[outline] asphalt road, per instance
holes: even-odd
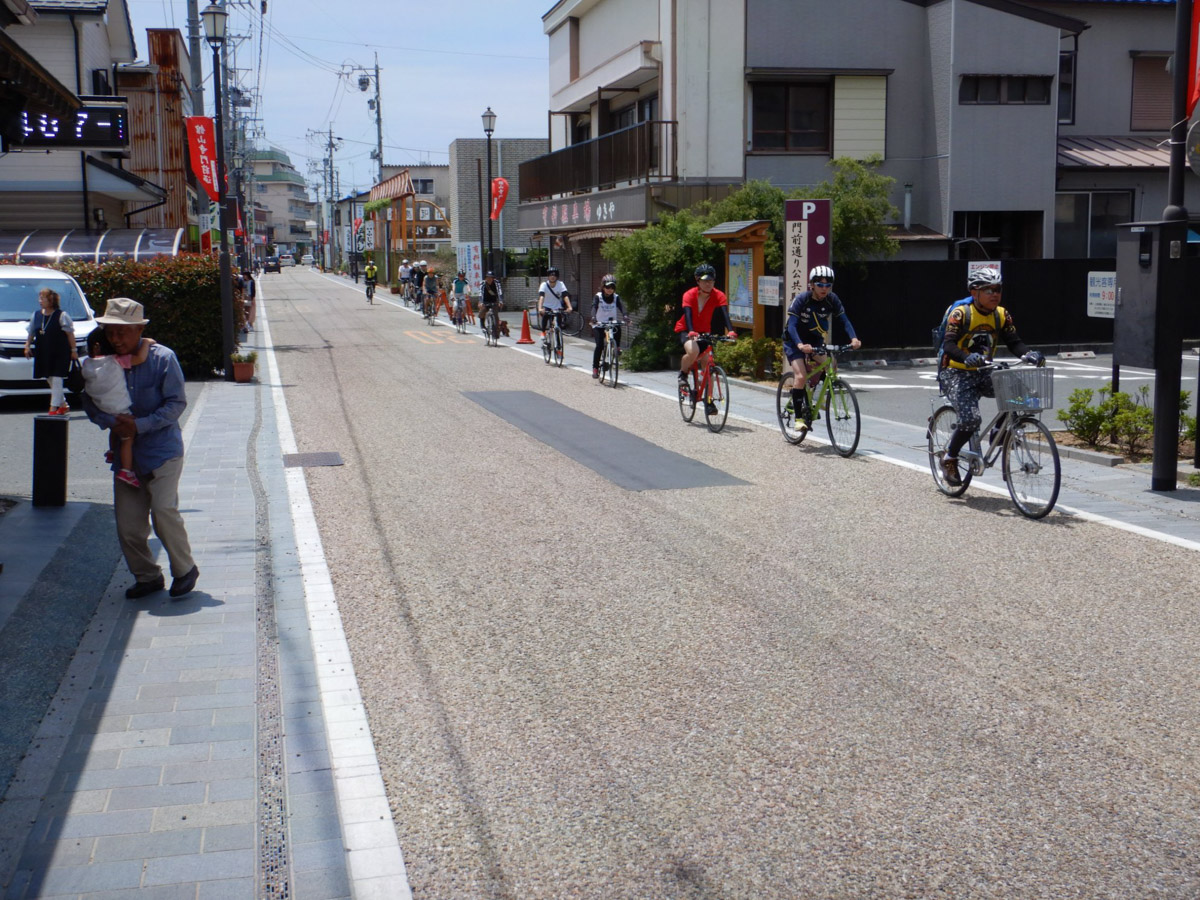
[[[339,451],[345,466],[307,469],[308,483],[416,898],[1193,897],[1200,893],[1200,632],[1191,602],[1200,570],[1193,552],[1063,515],[1028,522],[1002,497],[981,493],[951,505],[930,488],[928,474],[814,449],[796,454],[772,430],[734,419],[719,436],[681,422],[674,403],[645,391],[604,389],[584,375],[438,327],[388,303],[367,307],[359,289],[299,268],[264,278],[261,294],[300,451]],[[465,394],[493,390],[531,392],[742,482],[722,486],[628,491]]]

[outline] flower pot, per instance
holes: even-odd
[[[232,365],[233,369],[234,381],[240,383],[247,383],[251,381],[254,375],[255,363],[251,362],[234,362]]]

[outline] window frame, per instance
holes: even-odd
[[[1131,55],[1130,86],[1130,132],[1169,132],[1171,128],[1171,118],[1173,81],[1171,75],[1165,71],[1166,62],[1171,55],[1163,52],[1146,52],[1132,51]],[[1166,96],[1153,98],[1166,108],[1161,114],[1163,118],[1149,123],[1145,121],[1150,117],[1144,112],[1139,113],[1139,69],[1149,68],[1161,66],[1159,91],[1166,92]],[[1144,104],[1150,92],[1146,90],[1143,82],[1141,97]]]
[[[749,154],[764,155],[828,156],[833,153],[834,95],[834,76],[799,76],[788,78],[753,79],[749,81]],[[804,147],[792,146],[791,136],[801,131],[792,128],[789,116],[792,110],[791,93],[793,88],[809,88],[822,88],[825,100],[823,131],[824,141],[821,147]],[[754,111],[756,94],[760,89],[784,88],[783,105],[783,128],[767,130],[756,127]],[[758,146],[759,136],[767,134],[783,134],[784,146],[779,147]],[[823,132],[810,131],[811,135]]]
[[[1020,105],[1025,106],[1050,105],[1054,76],[1036,75],[1003,75],[980,73],[965,73],[960,76],[958,99],[958,105],[982,106],[987,105]],[[1044,99],[1030,99],[1030,82],[1042,82],[1045,89]],[[990,85],[995,82],[995,99],[979,99],[983,85]],[[1019,95],[1021,99],[1014,99]]]
[[[1075,125],[1078,51],[1073,49],[1060,51],[1059,58],[1059,69],[1056,99],[1057,103],[1057,120],[1060,125]],[[1064,91],[1068,94],[1068,108],[1065,117],[1062,100]],[[1068,61],[1070,65],[1064,66]]]
[[[1136,201],[1135,191],[1131,189],[1067,189],[1055,191],[1054,195],[1057,203],[1057,198],[1064,195],[1083,196],[1087,197],[1085,255],[1081,257],[1061,257],[1059,251],[1057,230],[1058,226],[1057,220],[1052,224],[1055,229],[1054,252],[1054,259],[1068,259],[1091,258],[1097,255],[1094,246],[1095,217],[1095,199],[1097,195],[1122,195],[1127,198],[1129,206],[1129,219],[1132,219]]]

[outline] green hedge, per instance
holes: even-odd
[[[149,322],[144,333],[176,352],[186,376],[193,378],[213,377],[214,370],[221,367],[222,352],[219,268],[217,258],[208,256],[188,255],[173,258],[161,257],[145,262],[115,259],[98,264],[67,259],[56,266],[76,278],[98,316],[102,315],[108,298],[129,297],[143,304]],[[241,288],[235,277],[234,304],[235,328],[240,335],[244,317]]]

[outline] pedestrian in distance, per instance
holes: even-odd
[[[114,509],[118,539],[128,567],[136,582],[125,591],[128,599],[140,599],[165,588],[164,575],[148,545],[151,527],[167,554],[173,579],[169,593],[174,599],[192,591],[199,576],[178,502],[178,486],[184,463],[184,448],[179,419],[186,406],[183,374],[176,354],[162,343],[152,343],[142,363],[133,363],[125,375],[130,397],[130,413],[113,415],[104,411],[85,394],[84,408],[92,422],[122,439],[133,437],[133,469],[141,485],[137,488],[114,478]],[[128,298],[112,298],[107,302],[105,314],[97,319],[116,355],[138,353],[147,320],[142,304]]]
[[[64,380],[70,368],[70,363],[77,359],[77,348],[73,322],[68,314],[60,308],[60,294],[49,288],[42,288],[38,296],[40,309],[34,313],[27,327],[27,338],[24,348],[24,357],[33,359],[33,375],[35,379],[46,378],[51,390],[49,415],[65,415],[70,411],[65,399]]]

